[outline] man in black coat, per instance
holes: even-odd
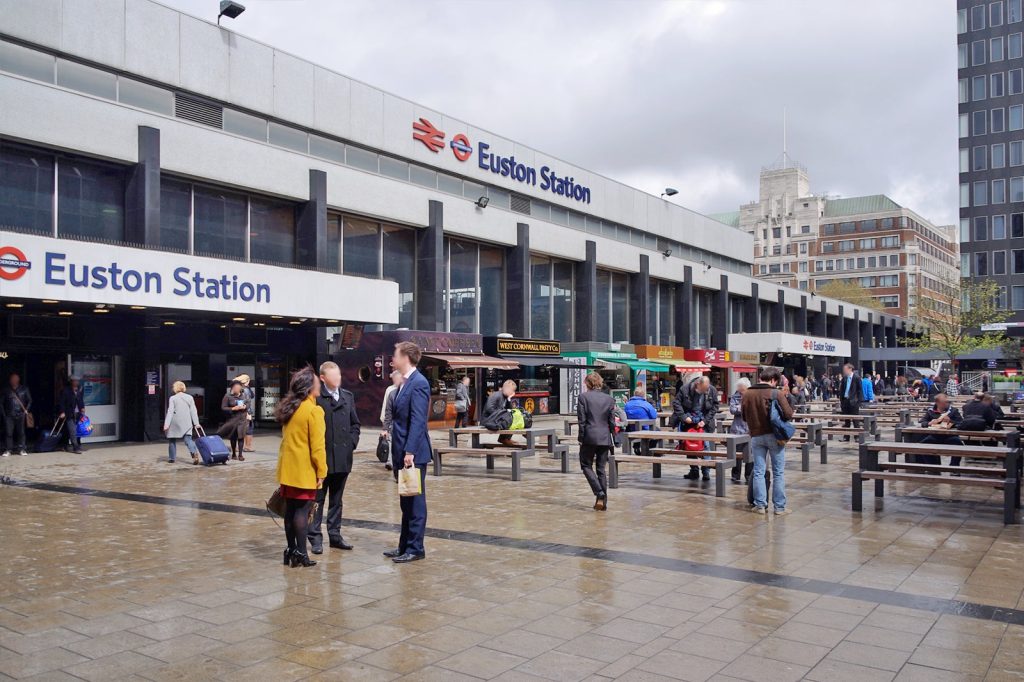
[[[321,392],[316,401],[324,410],[326,426],[325,441],[328,472],[317,495],[317,508],[313,521],[308,530],[308,535],[314,554],[322,554],[323,548],[321,529],[325,503],[327,507],[327,528],[330,547],[349,551],[354,547],[345,541],[341,533],[341,524],[344,489],[353,465],[353,453],[357,446],[360,434],[360,424],[355,408],[355,400],[352,393],[341,388],[341,375],[339,365],[329,360],[320,365]]]
[[[719,402],[718,393],[707,376],[699,376],[691,381],[677,392],[672,404],[673,418],[682,431],[694,428],[700,429],[707,433],[714,433]],[[694,481],[702,476],[706,480],[710,479],[708,468],[700,470],[696,467],[691,467],[690,472],[684,477]]]
[[[957,430],[963,419],[959,411],[951,405],[949,397],[943,393],[939,393],[936,397],[933,405],[926,411],[919,424],[920,427],[936,429],[934,433],[923,437],[917,442],[924,443],[954,445],[963,445],[962,440],[957,436],[944,433],[948,429]],[[937,465],[941,464],[941,457],[937,455],[918,455],[915,460],[917,463]]]
[[[0,403],[0,415],[3,419],[6,441],[2,455],[17,454],[26,455],[26,422],[32,406],[32,398],[28,387],[21,384],[19,374],[13,372],[9,378],[9,386]]]
[[[481,414],[480,424],[488,428],[493,428],[492,418],[502,412],[512,408],[511,400],[515,395],[517,387],[516,382],[510,379],[504,381],[501,387],[488,396]],[[507,434],[499,436],[498,442],[503,445],[512,445],[512,436]]]
[[[65,449],[78,454],[83,453],[77,431],[78,422],[85,413],[84,397],[79,378],[75,376],[70,376],[68,385],[63,388],[58,399],[58,418],[64,420],[64,429],[69,442]]]

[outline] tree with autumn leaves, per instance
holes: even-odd
[[[947,357],[952,367],[958,357],[978,350],[1001,348],[1007,339],[1003,331],[982,331],[983,326],[1000,324],[1010,318],[1011,312],[1000,306],[1000,287],[993,279],[962,279],[948,290],[954,292],[959,289],[959,296],[919,291],[917,301],[919,321],[925,327],[920,336],[906,337],[905,344],[923,351],[940,353]]]

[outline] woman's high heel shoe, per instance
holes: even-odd
[[[292,548],[287,548],[289,549],[284,550],[283,559],[283,565],[287,566],[290,565],[292,556]]]
[[[317,562],[310,559],[308,555],[304,553],[293,552],[291,556],[291,566],[292,568],[300,566],[307,567],[315,566]]]

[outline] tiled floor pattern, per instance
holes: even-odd
[[[834,446],[830,464],[787,470],[792,516],[763,519],[746,512],[743,486],[731,486],[725,499],[715,499],[713,483],[690,483],[671,470],[659,481],[638,466],[627,467],[607,513],[596,513],[582,475],[557,473],[553,459],[527,466],[522,483],[511,483],[506,461],[488,476],[481,461],[453,459],[442,478],[428,477],[429,521],[428,560],[399,568],[379,555],[394,544],[398,510],[393,482],[369,452],[360,454],[346,494],[347,538],[357,546],[354,552],[329,551],[314,569],[288,569],[279,565],[284,533],[258,511],[273,485],[275,438],[263,437],[249,462],[210,469],[164,464],[159,445],[96,448],[80,458],[59,454],[4,459],[0,475],[53,486],[50,490],[0,485],[0,679],[127,679],[538,680],[725,680],[1024,679],[1024,626],[1016,624],[1024,608],[1024,530],[1002,526],[999,496],[937,484],[922,488],[898,483],[882,504],[853,515],[848,501],[854,453]],[[121,499],[89,491],[125,493]]]

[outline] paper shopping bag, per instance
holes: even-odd
[[[419,469],[415,467],[409,467],[400,469],[398,479],[399,495],[404,497],[421,495],[422,491],[420,473]]]

